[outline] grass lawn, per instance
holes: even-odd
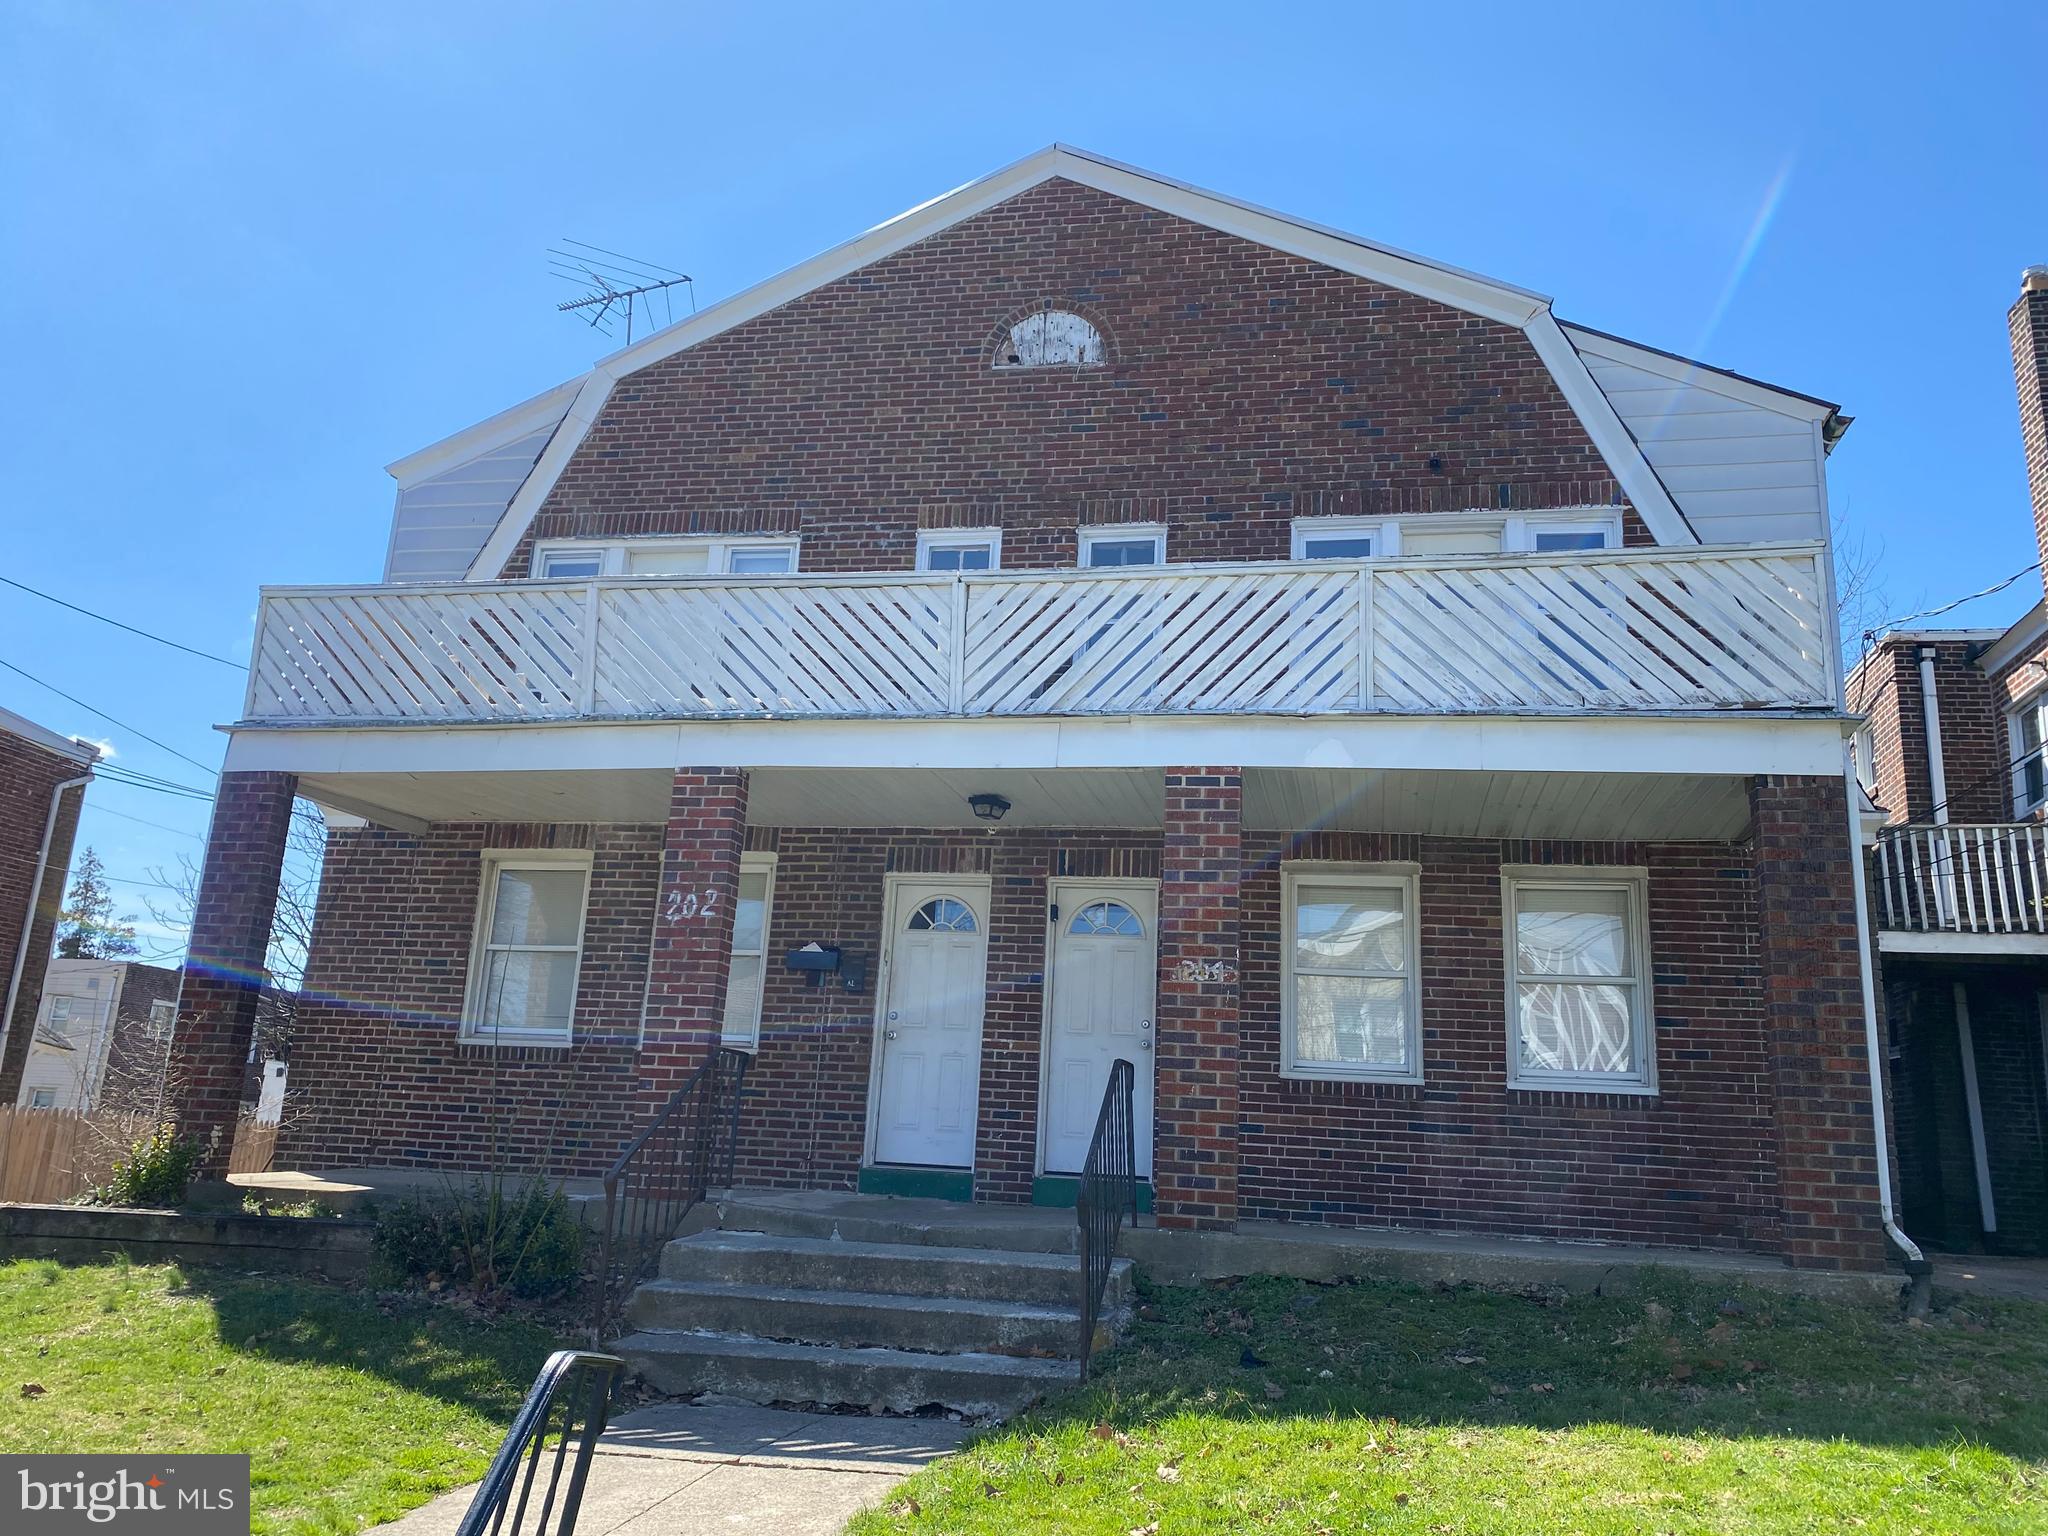
[[[252,1526],[256,1534],[355,1532],[481,1475],[554,1339],[542,1328],[520,1321],[481,1322],[452,1310],[307,1280],[213,1269],[121,1264],[65,1267],[43,1260],[0,1265],[0,1449],[9,1452],[247,1451],[252,1457]]]
[[[1273,1280],[1151,1293],[1131,1340],[1104,1360],[1091,1387],[978,1439],[964,1454],[928,1468],[851,1528],[855,1535],[1054,1532],[1147,1536],[1216,1532],[1449,1533],[1972,1533],[2048,1533],[2048,1304],[1975,1302],[1908,1327],[1891,1304],[1825,1303],[1663,1277],[1630,1298],[1543,1299],[1376,1284],[1324,1287]]]

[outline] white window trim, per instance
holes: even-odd
[[[167,1035],[174,1029],[176,1020],[176,1002],[169,999],[160,999],[150,1002],[148,1013],[148,1027],[152,1035]]]
[[[1321,537],[1366,535],[1373,539],[1373,555],[1363,558],[1378,559],[1399,555],[1400,546],[1400,524],[1393,520],[1339,516],[1303,516],[1292,519],[1290,550],[1291,558],[1298,560],[1313,558],[1305,554],[1305,546],[1310,539]]]
[[[1852,734],[1852,753],[1859,785],[1874,801],[1876,790],[1874,750],[1874,727],[1870,721],[1866,720],[1854,727]]]
[[[1565,533],[1600,533],[1606,538],[1606,549],[1617,550],[1623,547],[1623,532],[1619,512],[1590,515],[1581,511],[1568,514],[1527,513],[1508,518],[1504,527],[1503,552],[1536,553],[1536,535],[1540,532]],[[1571,551],[1553,551],[1547,553],[1575,553]]]
[[[2037,749],[2042,755],[2044,785],[2048,785],[2048,691],[2037,691],[2009,710],[2006,717],[2011,780],[2010,795],[2016,819],[2029,819],[2048,802],[2048,795],[2040,800],[2030,800],[2027,795],[2024,757],[2028,751],[2023,738],[2022,720],[2029,714],[2042,714],[2041,726],[2042,746]]]
[[[1165,523],[1084,524],[1077,528],[1077,563],[1082,570],[1093,569],[1088,558],[1093,545],[1099,541],[1122,542],[1149,538],[1154,541],[1157,554],[1154,566],[1162,566],[1166,563],[1167,529]],[[1130,569],[1125,567],[1109,569]]]
[[[1424,1081],[1420,1016],[1420,957],[1419,864],[1403,861],[1365,863],[1302,861],[1281,864],[1281,1037],[1280,1076],[1288,1079],[1419,1084]],[[1366,1064],[1298,1061],[1296,1053],[1296,995],[1295,914],[1298,888],[1303,884],[1392,888],[1402,892],[1407,941],[1406,1008],[1407,1067],[1398,1069]]]
[[[1501,867],[1503,958],[1508,1087],[1521,1090],[1653,1096],[1658,1093],[1652,981],[1654,969],[1648,946],[1648,870],[1644,867],[1571,865],[1511,865]],[[1631,1073],[1563,1073],[1524,1068],[1521,1063],[1515,907],[1517,892],[1524,887],[1619,888],[1627,893],[1628,940],[1635,970],[1625,977],[1599,979],[1631,983],[1635,1005],[1630,1027],[1638,1070]]]
[[[481,872],[459,1035],[463,1044],[569,1047],[574,1041],[574,1022],[584,953],[593,860],[590,850],[546,849],[485,849],[481,855]],[[570,991],[571,1006],[569,1022],[562,1031],[486,1028],[479,1024],[487,965],[488,943],[499,872],[522,869],[557,869],[574,866],[583,873],[582,899],[579,904]],[[561,952],[571,950],[571,946],[533,946]]]
[[[54,1110],[56,1088],[45,1086],[29,1088],[25,1107],[34,1110]]]
[[[627,576],[626,564],[629,554],[675,547],[701,547],[707,549],[707,571],[693,574],[700,578],[729,576],[730,555],[737,550],[787,549],[791,555],[791,575],[801,570],[800,537],[795,535],[741,535],[720,534],[663,536],[625,540],[578,539],[550,540],[535,546],[531,569],[541,571],[548,557],[555,554],[586,555],[596,550],[601,556],[600,577]],[[538,577],[534,579],[583,580],[587,577]],[[650,576],[646,579],[688,579]]]
[[[1002,529],[997,527],[919,529],[917,536],[916,568],[920,571],[930,571],[928,554],[934,547],[971,546],[986,546],[990,556],[989,571],[1001,570]],[[976,574],[972,572],[953,572],[945,574]]]
[[[739,871],[743,877],[751,872],[764,871],[766,876],[762,907],[762,947],[758,953],[760,961],[760,979],[750,1031],[744,1035],[731,1032],[725,1027],[729,1020],[722,1021],[721,1042],[723,1046],[751,1053],[758,1053],[768,971],[767,961],[773,919],[777,857],[773,852],[743,852]],[[742,953],[735,945],[729,958],[727,984],[730,989],[731,961]]]

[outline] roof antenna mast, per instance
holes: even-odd
[[[626,345],[632,345],[637,330],[643,333],[655,327],[658,295],[661,326],[675,323],[670,290],[682,285],[689,290],[691,314],[696,310],[693,278],[674,269],[630,257],[566,237],[562,242],[569,250],[548,248],[550,273],[584,290],[580,297],[556,305],[558,312],[571,313],[608,337],[615,335],[614,326],[623,321]]]

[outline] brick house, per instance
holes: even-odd
[[[1896,1145],[1903,1223],[1914,1238],[1938,1248],[2048,1254],[2048,834],[2042,746],[2048,718],[2048,604],[2039,603],[2008,629],[1901,629],[1876,637],[1847,678],[1847,705],[1866,719],[1855,735],[1858,770],[1871,797],[1889,813],[1873,865],[1874,904],[1897,1117]],[[2007,317],[2038,548],[2048,556],[2048,424],[2044,424],[2044,388],[2048,388],[2048,267],[2032,267]]]
[[[737,1144],[742,1184],[925,1192],[994,1203],[1067,1200],[1114,1060],[1134,1062],[1139,1162],[1162,1226],[1223,1228],[1253,1218],[1741,1249],[1829,1269],[1882,1267],[1888,1206],[1828,545],[1825,461],[1846,421],[1830,404],[1558,320],[1543,296],[1058,147],[918,208],[602,361],[589,374],[405,459],[382,585],[268,590],[211,831],[178,1039],[195,1127],[231,1122],[293,794],[323,806],[333,827],[292,1060],[297,1098],[278,1166],[471,1169],[503,1161],[593,1175],[720,1040],[751,1053]]]
[[[0,1105],[12,1105],[19,1095],[35,1029],[63,897],[75,833],[98,752],[93,746],[61,736],[5,709],[0,709],[0,989]]]

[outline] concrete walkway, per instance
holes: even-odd
[[[745,1404],[655,1406],[623,1414],[611,1423],[594,1458],[575,1536],[684,1536],[684,1532],[773,1533],[777,1536],[834,1536],[854,1513],[879,1501],[910,1472],[957,1447],[968,1432],[964,1426],[937,1420],[798,1413]],[[383,1536],[451,1536],[475,1492],[475,1485],[451,1492],[376,1531]]]

